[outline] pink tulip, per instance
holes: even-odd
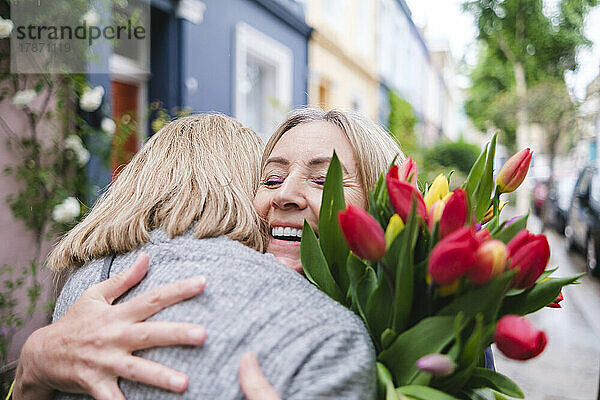
[[[350,248],[358,257],[375,262],[384,256],[386,249],[386,243],[383,229],[379,224],[368,212],[361,208],[349,205],[345,211],[339,212],[338,216],[340,224],[341,230]]]
[[[506,315],[498,321],[495,334],[495,339],[497,347],[503,354],[509,358],[517,360],[528,360],[540,354],[544,349],[547,343],[547,338],[544,332],[538,330],[525,318],[515,315]]]
[[[532,156],[532,152],[527,148],[515,154],[507,160],[500,170],[496,179],[497,185],[501,193],[508,193],[517,189],[526,177],[530,164]]]
[[[515,288],[527,288],[533,285],[543,272],[549,260],[550,254],[550,249],[546,238],[543,234],[534,235],[525,229],[520,232],[508,243],[507,247],[511,261],[510,264],[510,269],[517,269],[518,271],[512,285]]]
[[[462,227],[466,224],[468,215],[468,201],[466,192],[462,189],[456,189],[447,201],[441,216],[439,228],[440,230],[440,237],[444,237]]]
[[[467,226],[459,229],[441,240],[433,249],[430,255],[428,267],[428,272],[432,280],[440,285],[449,285],[455,282],[456,280],[465,275],[475,262],[475,253],[479,245],[473,228]]]
[[[427,210],[422,195],[416,187],[408,183],[398,179],[398,166],[392,166],[392,167],[386,176],[386,184],[390,200],[395,211],[401,217],[403,221],[407,221],[412,208],[413,201],[416,201],[417,206],[416,211],[417,215],[421,216],[426,223],[428,221]]]

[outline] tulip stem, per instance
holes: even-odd
[[[496,187],[495,194],[493,200],[493,217],[490,228],[489,230],[496,229],[498,226],[499,221],[500,217],[499,215],[500,211],[500,194],[501,196],[500,190]]]

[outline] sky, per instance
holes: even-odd
[[[476,48],[475,39],[477,32],[471,15],[462,12],[461,7],[464,0],[405,0],[412,12],[413,20],[417,26],[426,28],[427,39],[437,43],[442,43],[446,42],[449,46],[454,57],[458,61],[464,58],[467,63],[473,65],[476,61]],[[586,86],[600,73],[600,5],[591,11],[586,20],[585,29],[586,36],[595,43],[591,49],[578,52],[578,58],[580,66],[578,71],[574,74],[567,76],[567,84],[572,87],[576,96],[580,99],[584,99]],[[545,0],[549,3],[556,3],[557,0]],[[463,86],[464,82],[458,81],[459,85]]]

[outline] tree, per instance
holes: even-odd
[[[577,107],[573,102],[568,92],[564,81],[560,80],[548,80],[534,86],[529,90],[527,102],[528,112],[530,116],[530,122],[537,123],[543,127],[546,133],[546,140],[550,163],[550,180],[552,180],[554,171],[554,158],[556,154],[557,146],[560,138],[566,134],[572,133],[575,128],[577,119]]]
[[[401,146],[405,154],[414,154],[417,149],[417,143],[414,128],[416,123],[416,119],[411,105],[405,100],[393,91],[391,89],[388,93],[390,106],[390,112],[388,122],[388,130],[394,138]]]
[[[502,64],[500,69],[512,72],[513,80],[511,84],[503,77],[498,93],[510,89],[514,90],[517,106],[515,124],[517,147],[524,147],[527,139],[527,127],[529,122],[527,100],[528,87],[550,78],[562,80],[565,72],[577,68],[576,53],[579,47],[589,45],[590,41],[583,35],[583,22],[590,8],[598,4],[598,0],[562,0],[554,13],[545,14],[543,0],[473,0],[465,3],[463,8],[474,15],[479,32],[478,39],[485,44],[481,52],[479,66],[485,66],[496,62]],[[496,100],[490,88],[494,87],[495,74],[476,68],[472,76],[474,83],[475,95],[484,96],[485,104],[480,104],[479,109],[471,104],[470,114],[485,118],[485,106],[489,107]]]

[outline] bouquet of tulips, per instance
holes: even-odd
[[[417,186],[417,165],[409,158],[400,167],[393,165],[371,193],[369,211],[344,204],[341,164],[334,154],[327,174],[318,224],[319,238],[306,222],[301,241],[301,256],[305,274],[318,288],[359,315],[368,329],[377,353],[378,399],[420,399],[427,400],[523,398],[523,393],[515,383],[505,376],[486,368],[485,349],[494,342],[499,350],[511,359],[526,360],[542,352],[546,344],[546,336],[523,317],[546,306],[559,307],[562,286],[576,282],[578,277],[550,278],[555,269],[546,269],[551,252],[546,237],[530,233],[526,228],[527,216],[500,222],[500,195],[515,190],[526,177],[532,154],[528,148],[512,156],[500,170],[494,183],[494,160],[496,141],[495,135],[478,157],[462,187],[450,191],[449,179],[440,174],[422,193]]]

